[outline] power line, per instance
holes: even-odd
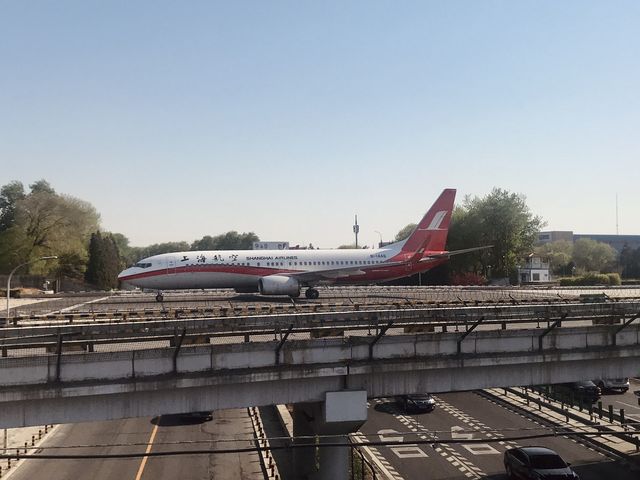
[[[285,445],[258,446],[243,448],[183,450],[173,450],[147,453],[143,452],[115,454],[45,454],[37,453],[19,458],[23,459],[35,460],[39,459],[48,460],[115,459],[193,455],[203,455],[239,453],[296,449],[303,448],[356,448],[366,446],[397,446],[408,445],[403,441],[388,441],[352,442],[348,444],[341,442],[332,442],[297,444],[292,442],[289,436]],[[640,435],[640,431],[636,432],[609,431],[605,432],[578,432],[559,430],[558,431],[534,435],[524,435],[509,437],[486,439],[436,439],[411,441],[410,445],[428,445],[433,447],[443,444],[486,444],[500,442],[519,441],[562,436],[595,437],[623,433],[630,435]],[[14,459],[17,455],[2,454],[0,459]],[[341,438],[345,435],[327,436],[322,438]],[[296,440],[307,439],[313,439],[317,437],[297,437]]]

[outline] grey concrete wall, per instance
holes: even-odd
[[[178,358],[176,375],[173,370],[173,349],[140,350],[124,352],[66,353],[61,357],[60,382],[55,382],[57,369],[55,356],[0,358],[0,427],[101,420],[172,413],[324,400],[325,392],[347,389],[366,390],[371,397],[417,392],[442,392],[506,386],[554,383],[600,377],[640,376],[640,326],[632,325],[618,335],[616,347],[611,344],[611,327],[577,327],[557,329],[545,337],[542,351],[538,351],[538,338],[543,329],[474,332],[462,342],[462,356],[456,353],[461,333],[384,336],[375,347],[373,360],[369,360],[369,337],[333,338],[287,342],[280,353],[280,365],[276,364],[275,352],[276,342],[184,346]]]

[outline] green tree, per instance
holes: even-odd
[[[165,253],[184,251],[190,251],[190,243],[183,241],[179,242],[169,242],[154,244],[144,247],[131,247],[130,255],[135,259],[134,261],[144,258]]]
[[[135,247],[131,247],[129,243],[129,239],[124,235],[120,233],[109,233],[116,245],[119,253],[119,267],[121,270],[133,264],[142,257],[138,257],[139,249]]]
[[[492,245],[486,240],[482,240],[484,224],[484,220],[478,212],[472,211],[464,206],[456,206],[452,214],[447,242],[447,250],[457,250],[486,245]],[[451,257],[447,265],[450,273],[454,274],[458,277],[463,277],[464,274],[471,273],[476,276],[486,278],[490,271],[490,267],[492,260],[491,253],[488,249]]]
[[[43,179],[31,185],[29,194],[24,194],[21,182],[12,182],[0,189],[3,219],[7,228],[0,230],[0,270],[7,271],[17,264],[45,255],[75,254],[66,258],[86,258],[86,249],[90,234],[98,228],[99,215],[91,204],[71,196],[59,194]],[[57,262],[38,262],[29,266],[28,271],[32,273],[46,273],[58,268]]]
[[[254,232],[248,232],[239,234],[237,231],[230,231],[223,234],[212,237],[212,236],[205,236],[201,239],[193,242],[190,247],[191,250],[250,250],[253,246],[253,242],[259,241],[259,237]]]
[[[76,252],[66,252],[58,255],[58,265],[55,272],[57,278],[65,277],[77,280],[82,280],[85,274],[87,262],[87,255]]]
[[[565,240],[559,240],[540,245],[535,248],[535,253],[549,260],[550,266],[553,273],[563,275],[571,274],[570,265],[572,263],[573,249],[573,243]]]
[[[401,229],[396,235],[394,241],[397,242],[401,241],[409,237],[412,232],[414,231],[417,226],[418,225],[414,223],[410,223]]]
[[[483,274],[488,277],[508,277],[514,273],[517,263],[527,254],[532,252],[538,233],[544,225],[541,218],[532,214],[527,206],[524,195],[513,193],[495,187],[490,194],[482,198],[465,198],[463,206],[470,216],[470,223],[477,235],[475,242],[481,245],[493,245],[492,249],[487,250],[488,261],[487,269]]]
[[[582,272],[611,272],[615,265],[616,251],[610,245],[587,238],[582,238],[574,241],[573,252],[573,260],[577,268]]]
[[[0,190],[0,233],[5,232],[15,224],[16,211],[18,202],[25,197],[24,187],[22,183],[18,181],[13,181],[8,184],[1,187]]]
[[[117,246],[112,236],[108,234],[103,236],[99,231],[91,235],[89,246],[89,255],[85,278],[87,282],[101,289],[109,289],[117,287],[118,282],[117,277],[119,271],[119,255]]]

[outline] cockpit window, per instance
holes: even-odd
[[[153,264],[149,262],[140,262],[138,263],[137,263],[133,266],[140,268],[147,268],[151,266]]]

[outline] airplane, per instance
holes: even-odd
[[[413,275],[429,270],[446,262],[450,256],[490,248],[486,246],[446,252],[445,246],[456,193],[456,189],[445,189],[407,239],[374,249],[256,250],[192,251],[176,252],[157,255],[143,259],[120,273],[118,279],[123,283],[159,292],[155,298],[159,302],[163,300],[163,290],[186,289],[233,288],[240,293],[257,292],[263,295],[286,295],[297,298],[304,287],[306,299],[315,299],[319,297],[318,285],[333,284],[373,284]]]

